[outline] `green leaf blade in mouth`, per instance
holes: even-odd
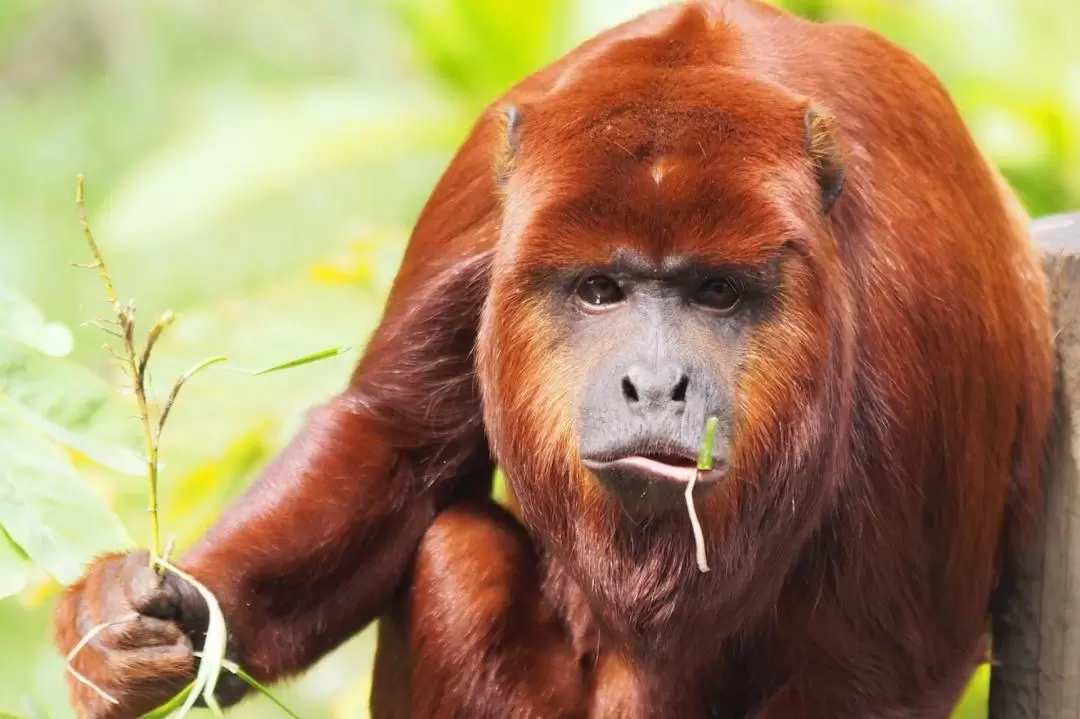
[[[706,471],[713,469],[713,457],[715,440],[718,423],[718,417],[710,417],[706,424],[704,435],[698,458],[697,466],[699,470]]]

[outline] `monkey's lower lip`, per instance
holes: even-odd
[[[645,476],[655,481],[663,481],[686,485],[697,474],[697,483],[708,484],[720,481],[727,473],[727,463],[720,461],[716,462],[712,470],[698,470],[695,464],[680,458],[664,459],[638,455],[632,455],[609,460],[583,459],[584,466],[592,472],[604,472],[619,471],[623,473]]]

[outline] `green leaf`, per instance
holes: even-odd
[[[0,337],[6,336],[53,357],[62,357],[68,355],[73,347],[73,338],[69,329],[61,323],[47,322],[42,312],[27,299],[8,287],[0,285]]]
[[[31,567],[30,560],[20,546],[14,542],[0,525],[0,599],[13,595],[21,591],[28,581]]]
[[[715,441],[718,423],[718,418],[714,417],[710,417],[707,421],[699,453],[697,467],[701,470],[711,470],[713,467],[713,457]]]
[[[72,449],[100,465],[129,475],[142,475],[145,471],[145,460],[130,448],[139,445],[139,426],[132,416],[132,409],[124,403],[118,392],[104,383],[97,375],[67,359],[46,356],[4,338],[0,338],[0,399],[6,399],[20,410],[21,421],[60,445]]]
[[[214,695],[215,688],[222,669],[226,648],[227,632],[223,613],[213,593],[191,576],[164,560],[158,559],[155,563],[186,581],[199,592],[207,605],[208,622],[198,670],[190,692],[180,709],[176,719],[186,716],[200,695],[214,714],[221,717],[221,712]]]
[[[165,719],[170,716],[182,706],[184,705],[194,686],[194,682],[189,684],[169,701],[157,708],[143,715],[140,719]]]
[[[46,611],[29,611],[17,598],[0,599],[0,646],[6,651],[0,651],[0,717],[5,711],[9,715],[36,717],[44,716],[43,712],[32,711],[37,705],[35,699],[40,690],[35,684],[35,675],[43,646],[49,644],[49,626],[52,616]],[[57,685],[63,690],[63,674],[61,670],[56,672]],[[60,659],[57,651],[48,645],[49,656]]]
[[[287,714],[294,719],[299,719],[299,717],[271,692],[272,691],[245,671],[236,663],[223,658],[222,663],[223,667],[240,678],[265,696]]]
[[[509,506],[510,498],[511,497],[505,474],[501,467],[496,467],[493,473],[493,481],[492,498],[498,503],[504,506]]]
[[[20,545],[34,562],[64,584],[72,583],[81,575],[87,563],[102,553],[130,549],[134,543],[119,520],[85,478],[66,460],[60,448],[25,423],[17,410],[8,402],[0,400],[0,523],[14,541]]]
[[[267,374],[278,371],[292,368],[334,357],[349,351],[352,347],[342,346],[338,346],[316,352],[283,362],[272,366],[257,370],[249,370],[237,368],[232,369],[255,376]]]
[[[989,684],[991,669],[991,664],[983,662],[976,670],[971,677],[965,690],[951,715],[952,719],[984,719],[987,715],[987,707],[989,699]]]

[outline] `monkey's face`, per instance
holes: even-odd
[[[720,99],[703,95],[692,77],[611,80],[608,92],[563,90],[561,98],[516,108],[508,114],[507,167],[502,169],[504,213],[479,346],[486,426],[527,521],[569,544],[585,525],[597,526],[594,536],[609,535],[629,515],[633,527],[652,526],[653,536],[689,541],[685,514],[678,515],[691,476],[701,485],[694,492],[709,541],[721,543],[763,523],[793,534],[791,505],[803,507],[796,518],[803,529],[829,493],[819,485],[831,440],[843,441],[845,418],[828,416],[826,390],[844,392],[845,380],[834,377],[845,349],[846,291],[825,217],[843,171],[817,160],[814,148],[824,141],[806,102],[734,73],[720,79],[711,69],[704,80],[723,89]],[[708,418],[718,418],[712,470],[694,474]]]
[[[712,265],[691,257],[665,256],[659,264],[631,250],[616,247],[609,262],[561,274],[557,281],[565,302],[552,303],[575,364],[581,367],[573,425],[581,464],[629,511],[650,513],[682,505],[686,485],[694,477],[703,493],[728,476],[739,379],[745,365],[748,339],[762,319],[776,278],[774,271]],[[697,473],[695,469],[708,418],[716,416],[719,425],[712,445],[713,469]]]

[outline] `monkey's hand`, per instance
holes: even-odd
[[[90,631],[105,625],[77,652],[70,666],[87,681],[81,681],[69,671],[68,675],[72,703],[80,719],[133,719],[168,701],[195,677],[197,660],[193,652],[201,647],[207,623],[207,608],[201,596],[183,580],[169,572],[162,578],[151,568],[146,550],[123,554],[111,554],[98,558],[79,581],[67,588],[60,599],[54,617],[55,643],[65,657]],[[235,694],[223,703],[235,701],[243,691],[227,672],[222,674],[217,694]]]

